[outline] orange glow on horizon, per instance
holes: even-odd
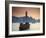
[[[40,18],[40,8],[31,8],[27,7],[29,8],[23,7],[13,7],[12,10],[12,16],[22,17],[25,16],[25,12],[27,11],[27,15],[30,17],[31,16],[33,18]]]

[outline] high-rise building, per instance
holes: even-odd
[[[26,10],[25,15],[27,18],[27,12]]]

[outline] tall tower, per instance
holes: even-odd
[[[27,10],[25,13],[26,21],[26,23],[28,23],[27,19],[28,21]]]
[[[26,10],[25,16],[27,17],[27,12]]]

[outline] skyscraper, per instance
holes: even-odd
[[[25,15],[27,18],[27,12],[26,10]]]

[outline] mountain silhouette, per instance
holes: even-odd
[[[25,16],[21,17],[12,16],[12,22],[15,23],[27,23],[25,22],[31,23],[35,23],[40,22],[40,19],[37,19],[37,20],[31,17],[26,16],[28,17]]]

